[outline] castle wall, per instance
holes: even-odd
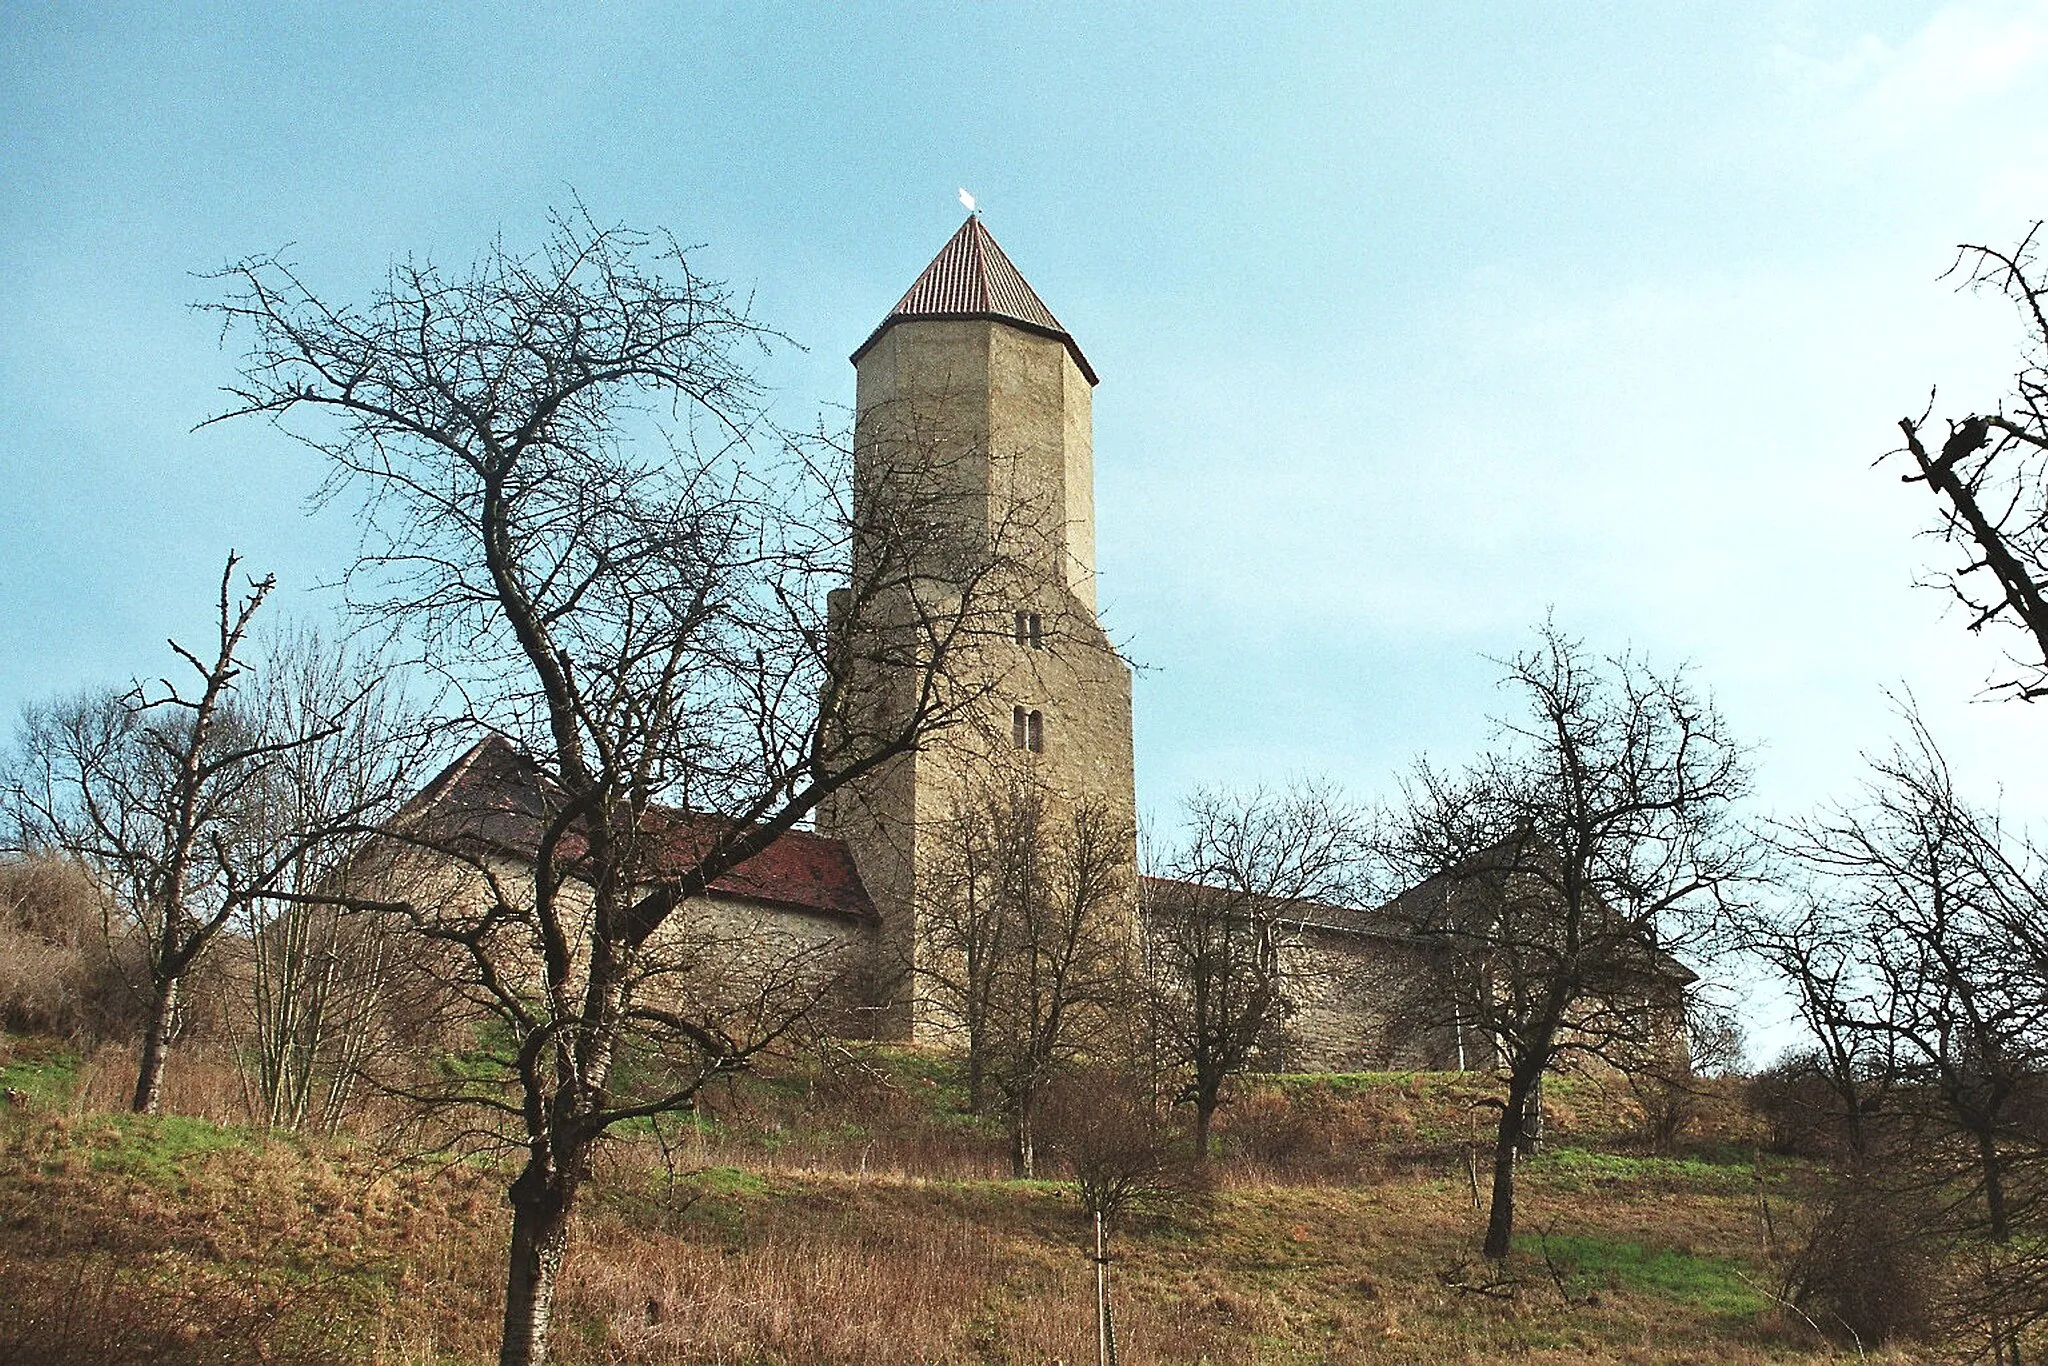
[[[877,926],[854,918],[747,898],[718,895],[691,899],[673,911],[641,951],[647,966],[659,969],[644,989],[669,994],[673,1002],[697,1009],[720,1006],[742,1007],[763,997],[794,1001],[822,992],[820,1025],[850,1037],[870,1033],[874,986],[869,977]],[[495,892],[482,873],[470,866],[421,853],[408,855],[400,873],[407,898],[452,922],[474,923],[490,903]],[[519,942],[520,927],[510,923],[496,952],[497,967],[526,994],[541,995],[542,970],[538,947]],[[532,867],[521,860],[493,859],[490,870],[499,890],[524,908],[532,905]],[[562,887],[558,900],[573,944],[587,944],[590,897],[586,886],[572,882]],[[573,991],[580,991],[588,964],[576,962]]]
[[[1457,1069],[1460,1065],[1456,1039],[1449,1030],[1416,1026],[1399,1018],[1396,1003],[1405,996],[1401,984],[1431,970],[1424,954],[1389,939],[1308,927],[1288,937],[1283,960],[1290,1009],[1279,1066],[1282,1070],[1313,1072]]]

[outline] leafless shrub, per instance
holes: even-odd
[[[1303,1087],[1287,1093],[1264,1088],[1248,1092],[1223,1110],[1218,1135],[1229,1163],[1257,1174],[1299,1181],[1337,1182],[1354,1180],[1387,1157],[1388,1126],[1377,1116],[1319,1087]]]
[[[2027,1361],[2039,1362],[2048,1343],[2048,1248],[2032,1243],[2002,1246],[1978,1243],[1959,1249],[1937,1311],[1939,1330],[1944,1337],[1980,1358],[1988,1356],[1995,1366],[2018,1366]]]
[[[1716,1099],[1715,1079],[1737,1075],[1743,1064],[1744,1035],[1740,1025],[1726,1010],[1695,997],[1687,1003],[1687,1033],[1683,1045],[1646,1049],[1624,1073],[1631,1093],[1642,1114],[1641,1138],[1652,1151],[1663,1155],[1674,1151],[1680,1140],[1699,1126]]]
[[[1925,1336],[1935,1324],[1935,1297],[1940,1275],[1939,1250],[1925,1232],[1933,1216],[1913,1195],[1889,1187],[1867,1170],[1844,1172],[1816,1206],[1808,1234],[1785,1266],[1784,1298],[1826,1331],[1835,1329],[1864,1347]]]
[[[1204,1188],[1187,1134],[1153,1098],[1149,1085],[1115,1070],[1097,1068],[1065,1077],[1052,1087],[1046,1099],[1041,1131],[1046,1143],[1075,1181],[1084,1214],[1100,1216],[1112,1228],[1128,1216],[1167,1213]]]
[[[168,1287],[143,1268],[107,1255],[62,1262],[14,1263],[0,1280],[0,1360],[55,1366],[104,1366],[113,1362],[148,1362],[163,1366],[195,1366],[226,1361],[255,1360],[287,1366],[334,1366],[363,1359],[360,1326],[308,1316],[300,1302],[308,1298],[302,1287],[256,1277],[238,1283],[212,1279]]]
[[[1702,1095],[1693,1078],[1682,1069],[1663,1067],[1631,1071],[1627,1078],[1630,1089],[1642,1113],[1642,1139],[1653,1152],[1667,1155],[1675,1150],[1680,1139],[1697,1121],[1702,1109]]]
[[[1845,1157],[1849,1154],[1848,1119],[1840,1093],[1830,1082],[1820,1060],[1810,1049],[1789,1053],[1751,1079],[1744,1088],[1748,1104],[1764,1125],[1766,1147],[1776,1153],[1819,1158]]]

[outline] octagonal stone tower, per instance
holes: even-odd
[[[1055,814],[1086,802],[1109,814],[1136,860],[1130,672],[1097,621],[1091,403],[1097,377],[1077,344],[1007,258],[976,215],[971,215],[852,357],[856,370],[855,519],[865,525],[879,506],[918,507],[939,524],[931,546],[930,581],[944,583],[995,550],[1003,572],[957,592],[982,594],[982,646],[961,656],[980,694],[969,719],[827,802],[816,816],[820,833],[845,840],[880,914],[883,991],[880,1033],[916,1039],[943,1037],[918,966],[926,949],[920,931],[949,819],[990,778],[1028,780]],[[864,661],[852,686],[879,696],[900,694],[910,678],[890,679],[888,663]],[[855,581],[864,571],[856,545]]]

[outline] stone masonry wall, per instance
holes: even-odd
[[[1007,590],[996,584],[974,612],[978,639],[959,659],[984,694],[970,715],[916,754],[897,760],[819,812],[819,832],[846,840],[881,919],[876,980],[896,976],[901,986],[882,1014],[899,1037],[933,1037],[940,1027],[918,987],[920,872],[943,858],[942,829],[981,784],[1012,763],[1035,777],[1058,802],[1096,802],[1130,832],[1131,922],[1135,929],[1135,801],[1132,768],[1130,673],[1095,619],[1090,389],[1063,342],[992,321],[910,320],[894,323],[858,361],[855,488],[887,497],[889,480],[910,481],[909,497],[926,497],[934,482],[950,490],[963,544],[993,545],[1018,568]],[[1020,707],[1041,717],[1042,750],[1021,753],[1013,746],[1012,713]],[[1039,646],[1014,640],[1012,618],[1017,611],[1039,617]],[[871,679],[862,686],[880,700],[908,680]],[[925,452],[929,475],[905,457]]]

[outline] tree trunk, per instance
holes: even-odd
[[[160,1110],[163,1080],[168,1050],[174,1026],[181,979],[172,975],[158,985],[153,1001],[150,1020],[146,1033],[131,1107],[135,1113],[156,1114]]]
[[[1543,1084],[1540,1075],[1531,1088],[1523,1106],[1523,1116],[1517,1138],[1517,1150],[1520,1156],[1535,1156],[1541,1152],[1544,1120]]]
[[[1530,1087],[1511,1081],[1508,1096],[1501,1114],[1497,1134],[1490,1212],[1483,1253],[1488,1260],[1500,1260],[1507,1256],[1512,1243],[1517,1159],[1528,1107]]]
[[[1859,1089],[1851,1078],[1845,1083],[1837,1083],[1835,1089],[1844,1106],[1844,1118],[1846,1139],[1853,1159],[1859,1163],[1869,1156],[1869,1141],[1864,1119],[1864,1105]],[[1838,1068],[1835,1075],[1841,1076]]]
[[[575,1179],[552,1168],[533,1158],[508,1191],[514,1214],[507,1272],[506,1295],[499,1366],[545,1366],[553,1296],[567,1246],[570,1214],[576,1190]],[[575,1163],[564,1164],[575,1171]]]
[[[2003,1246],[2009,1242],[2010,1235],[2006,1193],[2004,1188],[2001,1156],[1997,1149],[1995,1137],[1988,1130],[1979,1132],[1977,1136],[1989,1217],[1989,1232],[1994,1243]]]
[[[1032,1118],[1032,1107],[1028,1101],[1017,1105],[1012,1114],[1011,1137],[1013,1179],[1032,1179],[1035,1175],[1035,1147]]]
[[[1206,1161],[1210,1155],[1211,1143],[1211,1125],[1216,1104],[1213,1099],[1198,1099],[1196,1104],[1195,1146],[1198,1159]]]

